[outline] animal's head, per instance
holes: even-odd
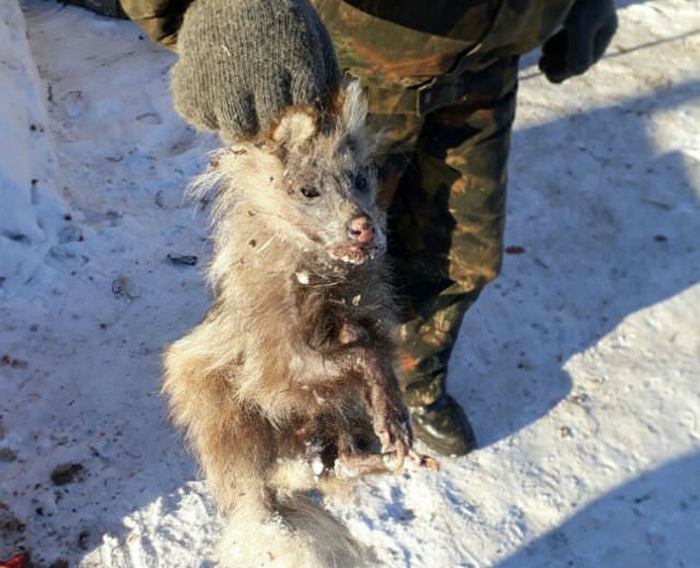
[[[357,83],[350,83],[340,94],[335,110],[322,120],[313,108],[299,107],[288,108],[272,126],[267,137],[257,143],[234,145],[219,155],[212,173],[221,189],[217,196],[219,221],[234,207],[246,210],[268,231],[331,263],[361,264],[385,248],[384,215],[376,204],[376,176],[371,163],[371,147],[365,129],[366,104]]]

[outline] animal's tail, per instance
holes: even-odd
[[[222,538],[217,549],[217,563],[223,568],[352,568],[366,566],[369,559],[367,551],[351,536],[347,528],[326,511],[317,506],[306,496],[299,494],[288,496],[278,496],[272,515],[261,509],[261,504],[241,503],[227,519]]]

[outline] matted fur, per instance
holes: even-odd
[[[165,351],[163,391],[168,399],[173,423],[182,428],[199,461],[215,499],[227,522],[217,556],[223,566],[338,567],[362,564],[362,550],[341,524],[306,498],[302,491],[319,486],[308,461],[325,468],[320,480],[332,476],[333,461],[356,451],[357,439],[377,448],[377,433],[385,450],[389,439],[410,448],[410,433],[393,371],[395,317],[383,261],[385,217],[375,204],[376,181],[370,165],[371,145],[364,131],[365,104],[358,86],[352,83],[343,92],[341,109],[324,124],[308,109],[292,109],[281,117],[266,140],[232,146],[215,154],[209,171],[196,179],[190,190],[191,198],[211,200],[214,250],[207,274],[215,299],[204,321]],[[362,248],[348,240],[348,223],[360,215],[375,228],[371,247]]]

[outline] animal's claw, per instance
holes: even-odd
[[[392,469],[397,469],[401,468],[412,447],[413,439],[412,431],[407,413],[402,411],[397,410],[395,405],[391,404],[385,404],[385,412],[375,414],[374,426],[375,432],[380,440],[382,453],[387,454],[392,453],[395,457],[394,465]]]

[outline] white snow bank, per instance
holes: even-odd
[[[28,244],[48,241],[57,232],[62,216],[62,204],[57,191],[57,166],[48,127],[49,121],[44,101],[47,95],[37,71],[28,43],[24,17],[16,0],[7,0],[0,3],[0,254],[6,272],[16,274],[20,265],[36,254],[28,254]]]

